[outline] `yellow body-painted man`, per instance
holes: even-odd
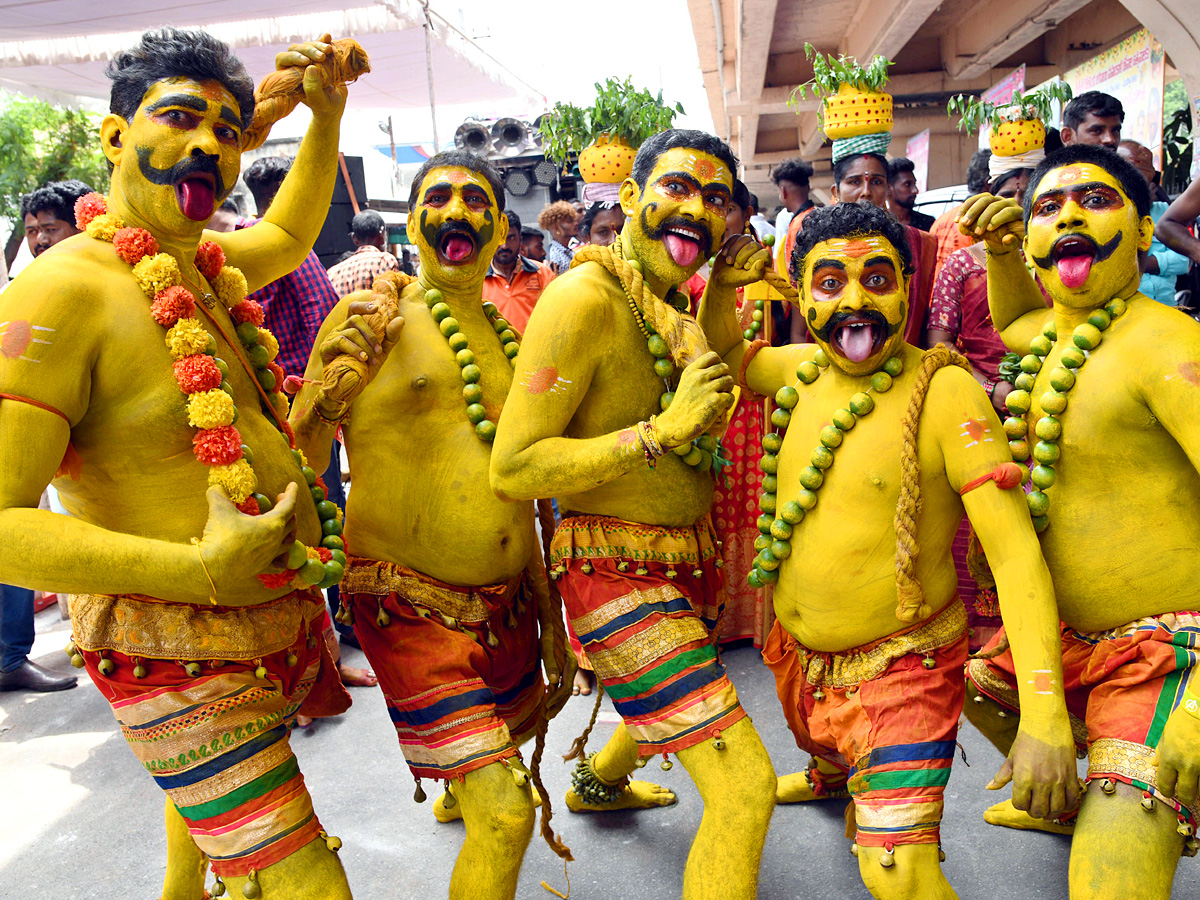
[[[1024,208],[986,194],[965,206],[960,227],[983,236],[988,252],[989,299],[995,324],[1009,348],[1026,354],[1027,387],[1008,399],[1014,456],[1033,456],[1031,507],[1057,593],[1068,708],[1080,725],[1079,748],[1089,753],[1089,785],[1074,827],[1070,868],[1071,898],[1168,898],[1181,851],[1194,853],[1200,752],[1200,685],[1195,674],[1200,633],[1200,592],[1195,575],[1200,531],[1200,325],[1139,293],[1139,254],[1149,249],[1153,233],[1148,190],[1140,174],[1114,152],[1073,145],[1051,155],[1031,175]],[[968,716],[1004,752],[1026,701],[1013,697],[1011,667],[1006,654],[970,665]],[[1020,827],[1039,827],[1005,804],[989,810],[988,821]],[[1054,303],[1047,310],[1016,249],[1023,247]]]
[[[323,838],[286,737],[291,719],[320,676],[320,594],[284,587],[269,590],[255,576],[278,569],[296,540],[313,547],[322,539],[318,513],[306,490],[300,497],[301,470],[241,355],[230,316],[193,261],[202,238],[216,240],[252,290],[297,267],[311,247],[331,196],[345,87],[326,85],[320,67],[330,39],[294,46],[277,58],[278,67],[304,67],[305,101],[314,115],[291,172],[262,226],[227,236],[204,231],[204,225],[238,180],[242,132],[253,110],[253,83],[225,45],[205,34],[167,30],[149,34],[112,63],[112,112],[101,122],[102,149],[113,168],[106,212],[153,235],[197,300],[195,317],[213,339],[208,349],[225,362],[225,388],[236,404],[237,426],[269,512],[252,518],[239,512],[193,451],[194,427],[149,297],[110,241],[81,233],[33,263],[0,299],[0,321],[7,323],[0,369],[0,441],[5,462],[0,491],[0,581],[72,594],[77,656],[113,705],[132,749],[167,792],[168,867],[163,896],[169,900],[201,900],[207,854],[235,897],[349,898],[342,866]],[[38,497],[52,479],[71,517],[38,510]],[[177,726],[172,719],[190,709],[198,715]]]
[[[736,163],[724,142],[703,133],[672,130],[644,142],[619,193],[626,223],[616,246],[581,250],[572,269],[549,286],[532,315],[498,433],[490,475],[498,494],[515,499],[554,495],[564,516],[551,552],[563,598],[576,633],[624,721],[604,749],[580,765],[567,803],[574,810],[660,805],[675,798],[655,786],[626,780],[640,758],[675,751],[698,787],[706,809],[683,875],[684,898],[754,898],[759,861],[773,806],[774,770],[715,655],[713,633],[719,613],[720,578],[708,515],[712,497],[711,438],[703,434],[731,405],[732,380],[726,366],[707,347],[694,319],[663,304],[672,286],[688,280],[723,236]],[[745,273],[727,273],[734,286],[754,279]]]
[[[1044,671],[1051,683],[1062,684],[1056,656],[1054,595],[1020,491],[1004,477],[1015,473],[988,399],[965,370],[945,363],[948,350],[928,355],[903,341],[911,261],[903,229],[883,211],[866,202],[840,204],[810,213],[795,249],[791,271],[814,343],[775,349],[743,341],[730,296],[709,289],[699,320],[729,365],[744,373],[744,387],[777,398],[776,425],[787,429],[765,441],[762,536],[752,581],[773,583],[777,623],[764,648],[789,725],[816,764],[807,784],[810,796],[836,780],[855,798],[859,870],[873,897],[913,900],[956,896],[940,870],[938,829],[963,697],[962,667],[966,660],[966,621],[949,550],[965,508],[992,560],[1021,673]],[[1022,697],[1035,711],[996,782],[1012,778],[1018,804],[1040,815],[1063,812],[1075,797],[1074,755],[1062,693],[1043,694],[1022,684]],[[763,251],[745,237],[724,247],[713,270],[755,267]]]
[[[355,478],[347,509],[348,566],[340,590],[364,650],[378,674],[405,757],[416,777],[454,780],[434,808],[440,821],[464,818],[467,832],[450,884],[451,899],[512,898],[533,826],[535,800],[515,746],[533,733],[544,702],[553,716],[569,694],[572,672],[553,654],[551,622],[563,633],[561,608],[538,603],[525,580],[526,569],[546,583],[532,502],[512,503],[497,499],[488,485],[492,435],[513,378],[514,335],[480,292],[493,255],[508,233],[501,178],[485,160],[467,153],[441,153],[424,164],[413,180],[407,233],[421,256],[420,280],[388,283],[399,308],[379,336],[364,319],[384,297],[364,290],[344,298],[323,323],[307,372],[314,382],[299,395],[292,412],[299,443],[314,458],[325,458],[339,421]],[[345,354],[365,365],[368,379],[321,378]],[[544,700],[539,655],[546,661],[552,693]]]

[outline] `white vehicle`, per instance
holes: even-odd
[[[958,185],[927,190],[917,195],[914,210],[936,218],[949,209],[959,206],[972,194],[966,184]]]

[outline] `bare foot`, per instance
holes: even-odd
[[[371,669],[356,668],[340,663],[338,670],[343,685],[357,687],[371,687],[378,685],[378,678]]]
[[[776,799],[777,804],[808,802],[819,800],[845,800],[850,794],[843,788],[832,790],[827,790],[819,797],[815,794],[807,770],[804,770],[779,777],[777,782]]]
[[[623,794],[614,801],[607,804],[593,804],[584,802],[571,788],[566,795],[566,804],[572,812],[598,812],[628,809],[645,809],[673,805],[677,799],[673,791],[652,783],[641,781],[630,781]]]
[[[594,675],[589,671],[579,666],[574,677],[572,694],[588,696],[592,693],[594,679]]]
[[[313,718],[297,714],[295,722],[295,727],[301,729],[307,729],[313,724]]]
[[[433,806],[433,812],[436,820],[442,824],[456,821],[462,818],[461,806],[451,791],[445,791],[435,802]],[[535,809],[542,805],[542,798],[535,788],[530,785],[533,803]]]
[[[1010,800],[1005,800],[989,808],[984,814],[984,819],[988,824],[1022,830],[1032,830],[1055,834],[1070,835],[1074,834],[1074,823],[1064,824],[1054,820],[1047,820],[1033,817],[1026,812],[1017,809]]]

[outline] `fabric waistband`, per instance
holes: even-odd
[[[141,595],[76,594],[69,603],[75,644],[82,649],[90,651],[112,650],[133,657],[192,660],[252,660],[290,647],[302,629],[325,613],[324,601],[318,590],[297,590],[267,603],[243,607],[215,607],[170,602]]]
[[[956,641],[966,632],[967,624],[966,610],[960,599],[956,598],[936,616],[925,622],[858,648],[830,653],[814,651],[805,647],[789,635],[788,639],[798,656],[801,669],[805,672],[807,683],[837,688],[854,686],[878,677],[896,660],[911,653],[930,653]]]
[[[611,558],[640,562],[655,562],[667,565],[685,565],[693,567],[717,557],[718,547],[715,532],[708,515],[691,526],[681,527],[657,526],[631,522],[607,516],[580,515],[564,517],[554,535],[551,552],[551,567],[568,560]]]
[[[1190,611],[1178,611],[1138,619],[1126,625],[1105,631],[1086,633],[1067,628],[1069,634],[1082,641],[1095,644],[1104,641],[1130,637],[1142,631],[1152,631],[1160,629],[1173,633],[1186,630],[1193,631],[1200,631],[1200,612]]]
[[[339,589],[346,594],[366,594],[383,597],[394,592],[415,607],[424,607],[464,623],[480,623],[511,607],[525,578],[524,572],[502,583],[478,586],[451,585],[399,564],[350,556]]]

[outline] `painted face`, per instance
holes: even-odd
[[[24,217],[24,226],[27,243],[31,252],[36,257],[58,242],[80,232],[70,223],[57,218],[52,211],[43,210],[36,214],[30,213]]]
[[[126,203],[146,221],[160,224],[167,234],[197,234],[234,187],[240,171],[241,145],[240,108],[231,94],[217,82],[172,78],[153,83],[131,120],[120,129],[115,141],[106,141],[105,152],[116,167],[113,177]]]
[[[899,350],[908,313],[907,283],[901,258],[895,247],[882,235],[868,235],[845,239],[831,239],[818,243],[804,258],[801,285],[801,308],[814,341],[826,351],[835,365],[848,374],[858,376],[872,373]]]
[[[727,165],[716,157],[696,149],[675,147],[659,155],[643,190],[630,177],[621,186],[621,207],[628,220],[623,231],[629,234],[635,257],[641,261],[645,272],[674,285],[691,277],[721,242],[725,233],[725,216],[731,201],[733,174]]]
[[[625,221],[625,216],[619,207],[614,207],[597,212],[593,219],[587,237],[587,242],[595,245],[606,246],[613,244],[620,233]]]
[[[420,186],[416,208],[408,213],[407,228],[409,239],[418,247],[423,275],[428,275],[432,282],[457,287],[482,283],[496,250],[509,234],[507,219],[500,211],[493,190],[483,175],[461,166],[440,166],[429,170]]]
[[[865,200],[882,209],[886,209],[886,201],[888,188],[886,168],[880,159],[873,155],[860,155],[850,162],[840,182],[834,185],[831,193],[834,202],[854,202]]]
[[[1124,193],[1118,180],[1101,167],[1080,162],[1052,170],[1038,183],[1032,203],[1025,241],[1026,256],[1038,267],[1040,278],[1054,300],[1072,307],[1085,308],[1105,303],[1139,280],[1138,250],[1148,250],[1153,236],[1153,222],[1149,216],[1139,217],[1133,201]]]

